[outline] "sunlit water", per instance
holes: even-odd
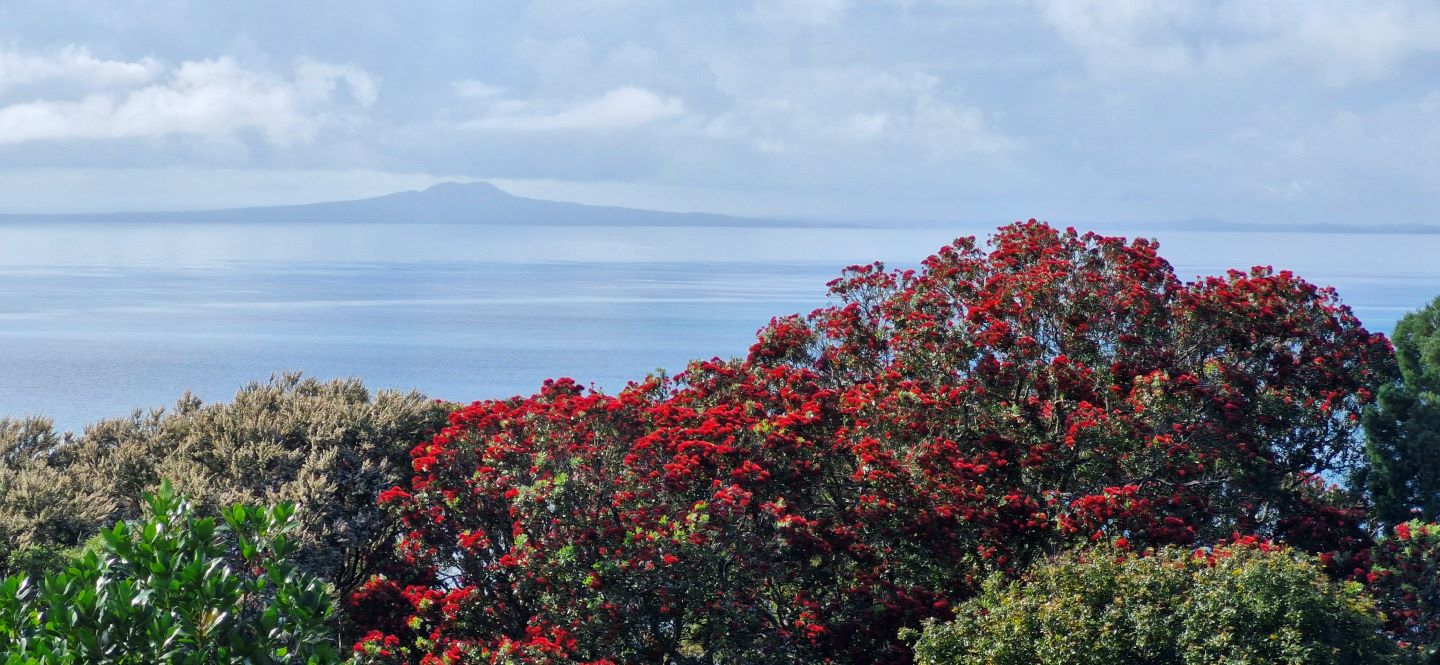
[[[656,368],[680,369],[691,358],[743,354],[757,329],[775,315],[807,311],[824,303],[824,284],[846,264],[880,259],[897,266],[912,265],[958,234],[984,234],[986,229],[833,229],[523,228],[422,225],[228,226],[0,225],[0,415],[46,414],[70,430],[99,418],[172,403],[187,388],[206,400],[227,399],[239,386],[282,369],[299,369],[320,377],[359,376],[371,387],[414,388],[436,397],[460,401],[532,392],[546,377],[568,376],[612,391]],[[1311,281],[1336,287],[1370,329],[1389,332],[1398,318],[1440,293],[1440,236],[1157,232],[1165,255],[1183,279],[1262,263],[1295,270]]]

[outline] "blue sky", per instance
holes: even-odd
[[[540,0],[508,2],[245,2],[12,0],[0,5],[0,211],[189,208],[350,198],[418,187],[451,178],[487,179],[524,195],[661,209],[875,220],[947,219],[995,222],[1034,216],[1061,222],[1176,220],[1207,216],[1252,222],[1440,223],[1440,4],[1430,0],[1051,0],[739,0],[725,1]]]

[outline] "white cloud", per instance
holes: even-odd
[[[1018,147],[1018,142],[992,129],[984,113],[976,107],[944,102],[932,96],[919,96],[908,119],[910,138],[926,150],[931,157],[937,159],[949,158],[964,154],[990,154],[1008,151]]]
[[[211,60],[182,62],[163,81],[126,90],[91,92],[78,99],[29,101],[0,107],[0,145],[40,141],[125,139],[183,135],[219,139],[247,130],[257,131],[273,144],[284,145],[311,140],[321,126],[333,118],[338,86],[343,82],[351,98],[362,107],[372,105],[378,95],[378,82],[357,67],[304,61],[298,63],[291,79],[246,68],[227,56]]]
[[[1042,0],[1042,16],[1058,34],[1081,52],[1092,70],[1105,76],[1150,73],[1170,75],[1204,73],[1243,75],[1277,67],[1305,70],[1334,85],[1383,77],[1404,61],[1419,54],[1440,52],[1440,6],[1428,0],[1067,0]]]
[[[634,128],[685,115],[686,109],[684,102],[678,98],[663,96],[644,88],[635,86],[624,86],[611,90],[596,98],[555,110],[541,110],[536,107],[550,105],[518,100],[503,100],[491,106],[488,114],[463,123],[465,128],[480,130],[532,132],[578,130],[613,130]]]
[[[1390,0],[1333,0],[1327,1],[1273,0],[1267,3],[1251,4],[1231,1],[1221,7],[1221,19],[1227,27],[1245,34],[1250,40],[1230,53],[1222,51],[1219,55],[1232,55],[1242,60],[1260,64],[1283,63],[1314,68],[1328,83],[1337,84],[1383,77],[1404,60],[1420,54],[1440,52],[1440,5],[1430,1]]]
[[[747,141],[758,153],[827,155],[861,159],[874,158],[867,151],[881,150],[889,156],[904,154],[933,159],[949,159],[971,154],[993,154],[1016,148],[1017,142],[992,127],[986,113],[977,107],[957,101],[938,76],[908,68],[886,69],[868,66],[784,68],[759,66],[749,61],[734,60],[715,63],[721,89],[734,100],[731,109],[707,120],[700,131],[711,139],[728,142]]]
[[[845,133],[860,140],[865,140],[881,136],[885,131],[890,120],[889,115],[885,113],[855,113],[846,121],[847,129]]]
[[[503,88],[475,79],[463,79],[450,82],[452,89],[459,97],[470,99],[486,99],[495,97],[503,92]]]
[[[378,98],[378,81],[362,69],[351,65],[340,65],[301,59],[295,68],[294,85],[297,92],[305,101],[322,102],[330,99],[341,82],[346,85],[352,98],[362,106],[372,106]]]
[[[1407,215],[1432,221],[1440,204],[1439,0],[742,0],[730,3],[683,3],[636,0],[541,0],[487,8],[461,2],[419,11],[367,0],[334,17],[307,3],[289,3],[274,22],[245,7],[201,12],[180,0],[159,0],[172,11],[132,11],[141,4],[127,0],[112,8],[64,17],[63,3],[0,3],[0,142],[0,171],[38,166],[333,169],[366,168],[577,180],[641,181],[686,189],[669,199],[678,205],[698,191],[731,191],[731,203],[775,196],[838,213],[919,217],[942,214],[1149,217],[1229,216],[1238,219],[1363,221]],[[244,71],[209,83],[177,81],[181,62],[225,53]],[[363,71],[404,78],[405,104],[396,100],[388,77],[378,100]],[[159,140],[13,142],[74,135],[167,137]],[[365,68],[295,67],[294,58],[306,56]],[[205,112],[184,110],[207,94],[219,99]],[[265,140],[292,144],[285,150],[255,150]],[[1330,122],[1341,110],[1354,114],[1354,122]],[[185,103],[157,110],[159,96]]]
[[[1429,92],[1422,100],[1419,105],[1420,110],[1425,114],[1440,114],[1440,89]]]
[[[835,24],[844,18],[852,8],[853,0],[757,0],[747,17],[765,23],[796,24],[819,26]]]
[[[1191,58],[1187,48],[1175,33],[1174,27],[1189,20],[1193,13],[1189,2],[1157,0],[1045,0],[1042,15],[1066,40],[1082,51],[1093,68],[1106,72],[1139,70],[1152,72],[1173,73],[1189,68]]]
[[[95,57],[84,47],[69,45],[54,53],[42,55],[24,53],[16,50],[0,51],[0,93],[17,86],[55,80],[72,81],[88,87],[132,86],[145,83],[157,77],[164,70],[160,62],[148,57],[135,61],[103,60]]]

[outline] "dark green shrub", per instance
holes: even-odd
[[[294,528],[294,507],[284,503],[271,508],[225,508],[223,525],[210,517],[193,517],[189,503],[175,495],[167,484],[147,498],[153,517],[134,525],[122,523],[102,532],[101,548],[84,553],[65,570],[41,581],[17,574],[0,582],[0,645],[9,663],[214,664],[315,664],[340,662],[328,624],[334,609],[324,582],[298,571],[288,559],[296,550],[288,535]]]
[[[42,544],[28,546],[11,551],[2,564],[5,570],[35,578],[43,578],[55,572],[64,570],[72,560],[82,555],[79,547],[60,547]]]
[[[1286,549],[1247,544],[1196,552],[1170,547],[1143,556],[1106,549],[1068,555],[1040,565],[1015,582],[995,577],[986,584],[981,595],[958,607],[955,622],[927,627],[916,648],[916,662],[925,665],[1115,665],[1125,663],[1156,665],[1277,665],[1374,664],[1403,662],[1394,644],[1380,635],[1380,617],[1357,583],[1332,583],[1310,559]]]
[[[1399,367],[1399,380],[1381,386],[1377,401],[1365,412],[1364,425],[1370,466],[1364,475],[1365,484],[1371,495],[1376,519],[1390,527],[1412,519],[1440,520],[1440,297],[1425,307],[1408,314],[1399,321],[1392,338]]]

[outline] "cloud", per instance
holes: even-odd
[[[1191,65],[1191,54],[1175,32],[1175,27],[1190,19],[1192,8],[1187,1],[1168,2],[1161,0],[1045,0],[1042,11],[1044,18],[1067,41],[1081,50],[1092,68],[1107,73],[1139,70],[1148,72],[1171,73],[1182,71]]]
[[[306,59],[301,59],[295,69],[294,85],[297,93],[304,101],[317,102],[328,101],[334,94],[340,82],[345,83],[352,98],[362,106],[368,107],[374,104],[378,97],[379,82],[363,70],[355,66],[330,64]]]
[[[1379,1],[1331,0],[1327,2],[1272,1],[1256,4],[1229,2],[1222,7],[1222,20],[1228,28],[1245,31],[1250,41],[1232,52],[1244,61],[1263,63],[1282,63],[1314,68],[1328,83],[1338,84],[1384,77],[1405,60],[1421,54],[1440,52],[1440,6],[1430,1],[1389,0]]]
[[[832,25],[842,20],[852,8],[853,0],[757,0],[747,17],[763,23],[796,24],[816,26]]]
[[[503,92],[503,88],[474,79],[463,79],[451,82],[451,88],[458,96],[468,99],[487,99],[495,97]]]
[[[611,90],[598,97],[556,110],[536,111],[537,103],[517,100],[503,100],[492,105],[488,114],[463,123],[463,127],[475,130],[528,132],[569,131],[599,131],[635,128],[684,115],[686,111],[685,103],[678,98],[663,96],[639,86],[623,86]]]
[[[877,149],[890,157],[903,154],[938,160],[1009,151],[1019,144],[993,127],[984,110],[959,101],[938,76],[907,67],[883,68],[868,66],[824,67],[761,67],[752,62],[736,60],[717,64],[721,87],[732,99],[731,109],[707,120],[703,132],[712,139],[723,141],[747,141],[761,154],[802,154],[871,159]]]
[[[1429,92],[1422,100],[1419,105],[1421,112],[1428,115],[1440,114],[1440,88]]]
[[[55,80],[75,82],[88,87],[132,86],[142,84],[156,78],[163,70],[162,64],[152,58],[147,57],[137,61],[99,60],[83,47],[71,45],[49,55],[28,54],[14,50],[0,51],[0,93],[17,86]]]
[[[378,82],[358,67],[300,60],[290,78],[245,68],[228,56],[210,60],[187,61],[174,68],[163,81],[116,91],[89,92],[80,98],[63,100],[44,99],[0,106],[0,145],[42,141],[91,140],[192,136],[216,139],[229,137],[246,130],[257,131],[271,144],[284,145],[310,141],[322,125],[337,118],[337,91],[342,82],[351,99],[362,108],[373,104],[378,94]],[[92,84],[99,76],[119,85],[127,72],[133,73],[131,83],[147,82],[140,74],[158,66],[146,60],[133,63],[108,62],[85,69],[74,64],[90,62],[73,50],[63,51],[55,68],[71,62],[69,71],[90,71]],[[44,68],[32,64],[31,69],[40,72]]]
[[[1279,67],[1306,70],[1332,85],[1385,77],[1410,57],[1440,51],[1440,5],[1424,0],[1091,0],[1041,0],[1042,17],[1067,42],[1079,50],[1093,72],[1109,76],[1140,74],[1185,75],[1202,73],[1240,76]]]
[[[168,11],[139,11],[139,0],[79,14],[67,0],[60,3],[0,3],[0,170],[48,167],[122,168],[367,169],[665,185],[677,207],[688,197],[755,212],[756,201],[794,201],[782,209],[817,214],[925,217],[946,214],[1112,218],[1218,216],[1243,219],[1363,221],[1407,215],[1433,221],[1440,200],[1440,85],[1432,72],[1440,61],[1440,2],[1425,0],[748,0],[730,3],[646,2],[642,0],[537,0],[495,6],[448,2],[407,8],[366,0],[339,15],[309,3],[274,3],[201,11],[192,2],[162,0]],[[230,54],[235,71],[203,81],[180,77],[181,62]],[[205,111],[185,110],[213,96]]]

